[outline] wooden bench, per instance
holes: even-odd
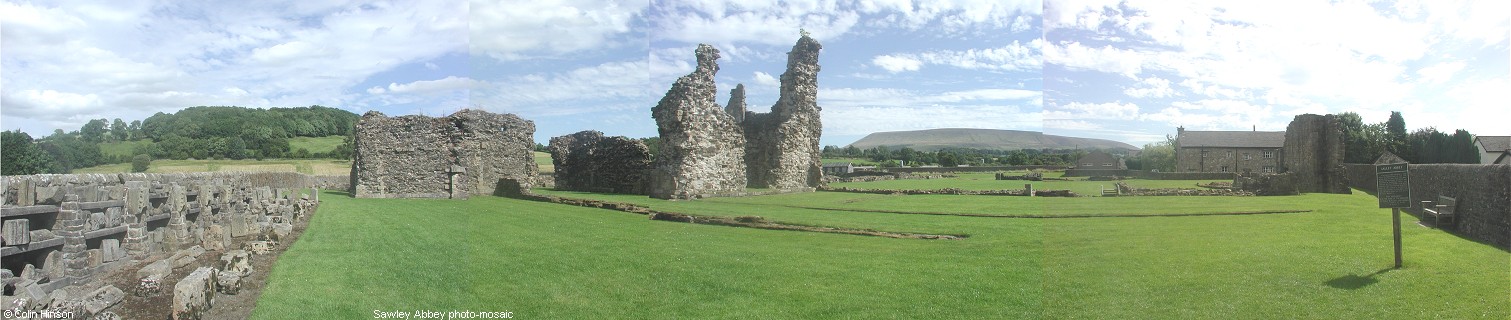
[[[1115,197],[1120,195],[1119,189],[1115,187],[1110,189],[1109,190],[1105,185],[1101,186],[1101,195],[1104,197]]]
[[[1456,198],[1439,195],[1437,201],[1422,201],[1422,212],[1426,215],[1434,216],[1434,226],[1441,229],[1442,221],[1446,219],[1452,223],[1455,217]]]

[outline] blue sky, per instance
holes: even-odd
[[[1297,113],[1360,112],[1368,122],[1382,122],[1390,110],[1404,111],[1409,127],[1466,128],[1477,134],[1508,134],[1511,43],[1511,10],[1504,1],[1306,1],[1254,4],[1249,1],[910,1],[906,0],[752,1],[558,1],[340,1],[173,3],[125,1],[102,4],[0,1],[0,129],[46,135],[54,129],[75,130],[91,118],[139,119],[196,105],[293,107],[317,104],[350,110],[440,116],[465,108],[514,113],[537,123],[536,141],[585,129],[639,138],[656,135],[650,111],[676,78],[691,71],[695,44],[708,43],[722,50],[718,80],[720,104],[736,84],[746,84],[749,109],[764,113],[777,99],[776,80],[785,69],[785,55],[804,28],[822,43],[819,103],[823,109],[824,145],[845,145],[871,132],[939,128],[985,128],[1030,130],[1143,144],[1174,132],[1174,126],[1212,130],[1280,130]]]

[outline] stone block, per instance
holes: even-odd
[[[39,186],[35,188],[36,196],[35,200],[36,204],[47,205],[59,205],[66,199],[66,193],[58,186]]]
[[[221,251],[225,250],[227,244],[225,238],[226,236],[224,228],[219,225],[211,225],[205,229],[201,244],[206,251]]]
[[[45,276],[42,272],[38,271],[34,265],[30,264],[25,264],[22,269],[20,276],[21,278],[31,280],[41,280]]]
[[[239,293],[241,277],[239,274],[232,272],[220,272],[217,276],[217,284],[218,292],[223,294],[234,295]]]
[[[89,249],[84,252],[87,256],[87,266],[92,268],[93,267],[97,267],[104,263],[104,255],[103,250],[99,249]]]
[[[278,224],[273,224],[271,227],[271,233],[274,235],[273,240],[276,241],[284,241],[293,231],[293,225],[289,223],[280,223]]]
[[[49,240],[54,238],[57,236],[49,229],[39,229],[30,231],[30,240],[33,242],[37,242]]]
[[[216,282],[216,273],[213,268],[203,267],[195,270],[176,284],[173,291],[172,319],[202,319],[205,312],[211,308],[214,301]]]
[[[165,279],[171,272],[174,266],[170,260],[162,260],[156,261],[144,267],[137,272],[137,279],[144,279],[154,275],[159,279]]]
[[[54,250],[45,257],[43,263],[43,271],[45,271],[47,277],[51,279],[61,279],[65,277],[66,268],[62,253],[61,251]]]
[[[31,243],[29,224],[29,220],[23,219],[15,219],[13,220],[5,220],[3,223],[3,234],[0,234],[3,239],[4,245],[8,246],[26,244]]]
[[[92,292],[84,298],[84,306],[89,314],[98,314],[110,307],[122,301],[125,295],[123,291],[113,286],[107,285]]]
[[[222,254],[220,261],[220,271],[236,274],[243,277],[249,276],[252,272],[252,268],[250,264],[251,256],[249,252],[245,250],[232,250]]]
[[[118,239],[104,239],[101,243],[101,250],[103,254],[103,260],[106,262],[113,262],[121,259],[124,257],[124,253],[121,247]]]

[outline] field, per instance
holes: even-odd
[[[134,149],[137,145],[151,144],[150,140],[137,140],[135,141],[120,141],[100,143],[99,146],[103,155],[108,157],[131,156]]]
[[[245,171],[262,172],[296,172],[315,175],[344,175],[350,172],[350,160],[314,159],[268,159],[262,160],[244,159],[242,160],[156,160],[152,161],[147,172],[152,173],[187,172]],[[73,174],[92,173],[120,173],[131,172],[131,163],[122,163],[120,164],[110,164],[72,170]]]
[[[554,172],[554,166],[551,155],[549,153],[541,152],[532,152],[532,155],[535,162],[539,167],[539,172],[544,173],[549,173]]]
[[[1376,208],[1372,196],[1317,194],[1282,197],[1101,197],[899,196],[824,192],[690,201],[661,201],[638,196],[536,190],[540,193],[638,203],[658,210],[716,216],[756,215],[787,223],[895,231],[970,235],[963,240],[919,240],[701,225],[647,220],[645,216],[614,211],[482,196],[463,201],[402,199],[353,199],[329,190],[304,236],[278,260],[252,318],[371,318],[375,311],[454,310],[511,312],[518,318],[888,318],[922,316],[933,318],[1504,318],[1511,316],[1511,253],[1408,222],[1404,225],[1405,268],[1393,271],[1389,211]],[[1311,212],[1255,215],[1061,218],[966,217],[906,213],[1085,215],[1132,213],[1167,214],[1299,209]],[[917,188],[947,180],[902,180],[903,187]],[[1086,189],[1098,182],[1065,182],[1065,189]],[[964,174],[957,184],[975,183]]]
[[[345,136],[329,136],[325,137],[294,137],[289,139],[289,151],[292,152],[302,148],[307,150],[311,153],[328,153],[332,151],[345,140]]]

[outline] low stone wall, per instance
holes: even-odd
[[[0,211],[5,231],[0,253],[4,258],[3,278],[6,286],[14,288],[17,296],[7,296],[5,301],[33,301],[22,309],[37,310],[49,308],[39,296],[53,301],[53,290],[99,283],[96,277],[138,262],[152,262],[140,272],[165,283],[168,271],[187,265],[206,252],[229,251],[254,242],[277,241],[292,232],[292,223],[306,219],[318,207],[318,191],[303,189],[340,177],[313,177],[295,173],[211,172],[198,173],[145,174],[141,173],[7,176],[0,178]],[[72,288],[63,292],[86,292],[95,288]],[[110,305],[106,305],[90,312],[96,315]],[[73,301],[80,297],[67,296],[64,300]],[[54,301],[52,307],[64,302]]]
[[[890,172],[904,172],[913,173],[928,172],[932,173],[955,172],[983,172],[1006,171],[1039,170],[1063,170],[1068,167],[1062,166],[1041,166],[991,166],[969,167],[905,167],[889,168],[881,169]]]
[[[1346,172],[1348,179],[1349,187],[1362,190],[1371,194],[1375,194],[1376,184],[1376,176],[1375,165],[1371,164],[1345,164]]]
[[[820,191],[853,193],[878,194],[930,195],[978,195],[1001,196],[1030,196],[1029,192],[1032,192],[1032,196],[1049,197],[1077,197],[1079,195],[1069,190],[1011,190],[1007,189],[999,190],[967,190],[955,188],[937,189],[866,189],[843,187],[836,188],[832,187],[820,187]]]
[[[1104,176],[1128,176],[1129,170],[1123,169],[1067,169],[1062,176],[1065,177],[1081,177]]]
[[[1130,170],[1127,175],[1141,179],[1154,180],[1232,180],[1238,176],[1234,173],[1210,172],[1156,172],[1138,171]]]
[[[1409,212],[1421,214],[1421,201],[1435,201],[1440,194],[1457,199],[1457,220],[1455,224],[1444,228],[1465,236],[1487,242],[1504,249],[1511,249],[1511,165],[1445,164],[1409,164],[1409,177],[1412,205]]]

